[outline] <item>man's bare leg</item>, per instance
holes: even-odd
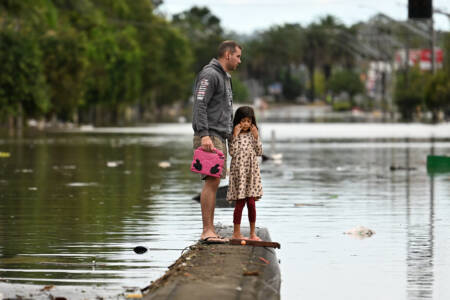
[[[201,239],[204,239],[208,237],[213,237],[218,235],[215,233],[214,222],[214,214],[216,198],[216,194],[218,187],[220,183],[220,178],[211,177],[207,177],[205,181],[204,180],[204,185],[201,194],[201,207],[202,215],[203,229]]]

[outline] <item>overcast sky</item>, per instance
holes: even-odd
[[[306,25],[328,14],[334,15],[347,25],[353,24],[360,21],[366,21],[377,12],[381,12],[397,20],[403,21],[407,19],[407,0],[377,0],[373,1],[353,0],[164,0],[159,10],[169,16],[184,11],[195,5],[200,6],[207,6],[221,21],[222,26],[226,29],[235,31],[239,33],[249,34],[256,30],[268,29],[271,25],[289,23],[298,23]],[[440,14],[435,14],[435,28],[442,30],[450,30],[450,23],[449,18]],[[433,6],[450,14],[450,0],[433,0]]]

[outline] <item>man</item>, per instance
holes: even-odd
[[[202,176],[204,183],[200,198],[202,215],[203,229],[201,236],[201,241],[208,243],[223,243],[228,241],[217,235],[214,226],[214,213],[216,197],[216,193],[221,179],[226,178],[227,139],[232,134],[232,120],[233,112],[232,107],[233,99],[230,72],[235,70],[241,62],[241,55],[242,47],[233,41],[223,41],[218,48],[218,58],[213,60],[201,70],[196,79],[194,89],[193,122],[192,122],[194,133],[193,145],[195,149],[201,146],[205,151],[211,151],[216,148],[222,151],[225,156],[224,168],[220,178],[208,176]]]

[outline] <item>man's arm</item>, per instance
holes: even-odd
[[[195,107],[195,112],[197,116],[196,121],[196,126],[198,134],[202,137],[201,141],[201,145],[203,149],[208,151],[212,151],[214,147],[213,143],[209,135],[208,117],[207,112],[207,107],[209,102],[213,96],[215,91],[217,81],[211,73],[207,73],[203,74],[200,74],[198,80],[196,84],[194,95]]]

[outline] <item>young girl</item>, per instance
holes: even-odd
[[[248,106],[242,106],[236,111],[233,123],[234,130],[229,147],[229,153],[232,158],[230,167],[229,184],[227,196],[227,201],[236,201],[233,219],[234,226],[233,239],[246,239],[241,234],[240,227],[242,211],[247,202],[249,222],[250,222],[250,240],[261,240],[255,233],[256,210],[255,203],[263,195],[259,164],[256,156],[262,156],[262,145],[259,137],[258,130],[253,109]]]

